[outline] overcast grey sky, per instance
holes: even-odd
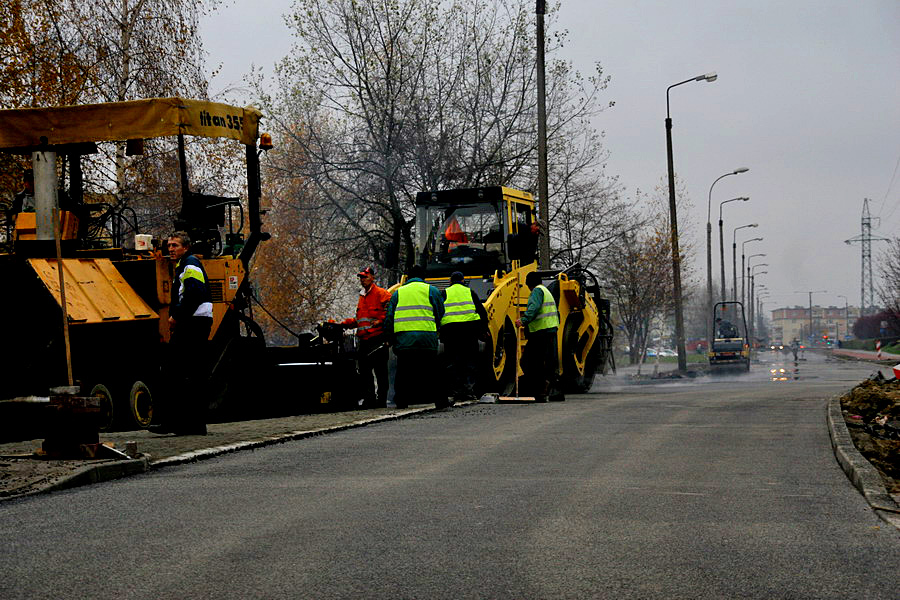
[[[738,264],[743,240],[759,236],[765,241],[746,244],[747,254],[767,253],[753,263],[768,263],[759,279],[772,293],[766,310],[785,305],[807,305],[807,290],[828,290],[812,296],[815,304],[844,306],[844,294],[852,307],[860,304],[861,247],[843,242],[860,234],[863,199],[869,197],[874,236],[893,237],[900,232],[900,1],[896,0],[615,0],[563,0],[557,27],[570,31],[564,55],[586,74],[598,60],[612,79],[604,99],[617,103],[596,118],[595,127],[606,132],[609,174],[618,175],[627,192],[652,190],[666,174],[665,95],[667,86],[710,71],[718,72],[718,81],[688,83],[670,91],[675,170],[686,185],[695,209],[679,215],[680,229],[689,230],[698,249],[696,260],[700,282],[706,284],[705,229],[710,186],[719,176],[745,166],[750,172],[727,177],[716,183],[712,195],[714,273],[719,273],[717,225],[720,201],[747,195],[752,200],[724,205],[726,280],[731,282],[731,245],[735,227],[756,222],[759,228],[738,230]],[[213,94],[239,84],[253,62],[270,75],[275,62],[290,51],[292,40],[281,16],[290,9],[291,0],[255,0],[250,14],[245,1],[239,0],[204,22],[203,35],[211,66],[223,62],[222,73],[210,82]],[[876,259],[885,244],[872,242]]]

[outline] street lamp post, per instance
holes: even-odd
[[[749,290],[750,294],[748,301],[750,312],[750,334],[752,339],[755,333],[755,327],[754,320],[756,315],[755,308],[755,276],[760,275],[767,274],[767,271],[761,271],[758,273],[753,273],[751,268],[750,283]],[[768,266],[765,262],[751,267],[754,268]],[[752,349],[752,342],[751,347]]]
[[[722,211],[724,204],[736,201],[749,201],[750,197],[739,197],[720,202],[719,221],[720,260],[721,272],[721,297],[722,301],[726,301],[725,267],[724,262],[723,220]]]
[[[750,291],[750,259],[755,258],[758,256],[765,256],[765,253],[759,253],[753,254],[747,257],[747,292]],[[742,280],[741,285],[741,301],[746,307],[746,303],[750,301],[750,295],[744,293],[744,283]],[[743,276],[744,262],[744,255],[741,253],[741,273]],[[762,240],[762,238],[754,238],[743,243],[752,242],[758,240]],[[740,251],[744,251],[742,247]]]
[[[849,311],[848,300],[845,295],[837,295],[845,300],[845,338],[849,337]]]
[[[759,283],[756,287],[757,294],[756,295],[756,300],[753,308],[754,314],[754,330],[757,335],[762,331],[762,327],[760,326],[763,320],[760,311],[760,300],[764,297],[768,297],[769,293],[765,285]],[[765,273],[764,271],[759,274]]]
[[[746,172],[750,169],[745,167],[741,167],[723,175],[714,180],[710,187],[708,195],[708,202],[707,237],[707,290],[708,294],[707,319],[707,334],[712,335],[713,318],[712,314],[713,308],[712,274],[711,225],[711,197],[713,188],[717,182],[725,177]],[[721,210],[720,212],[720,227],[721,225]],[[724,301],[724,293],[722,298]]]
[[[672,88],[694,81],[704,81],[711,82],[717,80],[717,75],[714,71],[706,74],[694,77],[669,86],[666,91],[667,116],[665,121],[667,148],[667,160],[670,216],[671,246],[673,269],[673,290],[675,309],[676,341],[678,357],[678,367],[680,371],[686,371],[686,358],[683,317],[679,242],[678,238],[677,221],[672,144],[672,120],[670,116],[670,108],[669,93]]]
[[[764,238],[758,237],[743,241],[742,244],[742,266],[741,270],[742,276],[742,285],[741,302],[745,303],[746,298],[745,289],[744,277],[745,267],[745,247],[747,243],[759,241],[763,241]]]
[[[734,229],[733,234],[733,282],[732,297],[733,301],[737,301],[736,291],[737,293],[737,280],[736,257],[736,231],[743,228],[753,228],[758,227],[757,223],[740,226]],[[742,266],[742,278],[743,276],[743,264]]]
[[[767,293],[765,294],[759,294],[757,300],[757,323],[759,326],[759,332],[762,333],[764,324],[766,326],[766,321],[764,305],[767,303],[772,303],[772,301],[768,300],[772,296]]]
[[[817,290],[813,291],[796,291],[793,293],[807,293],[809,300],[809,313],[808,324],[809,322],[808,342],[810,344],[814,341],[813,326],[812,294],[817,293],[829,293],[825,290]]]

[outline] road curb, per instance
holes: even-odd
[[[863,496],[878,516],[886,522],[900,529],[900,508],[886,489],[880,475],[873,465],[859,452],[853,442],[843,417],[840,404],[840,397],[836,396],[828,401],[826,407],[826,417],[832,446],[835,457],[845,473],[852,483]]]
[[[402,409],[403,412],[394,413],[363,419],[350,423],[317,429],[297,431],[275,436],[198,450],[156,460],[151,460],[150,467],[157,468],[180,465],[207,459],[225,454],[243,450],[260,448],[267,446],[360,427],[375,423],[401,419],[413,415],[442,410],[435,408],[419,408],[415,409]],[[459,402],[455,406],[461,406],[472,402]]]
[[[151,458],[148,454],[134,459],[126,460],[115,460],[93,465],[87,465],[77,470],[72,474],[42,488],[2,497],[0,501],[4,501],[82,486],[121,478],[149,471]]]

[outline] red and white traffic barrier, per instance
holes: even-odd
[[[881,343],[880,340],[876,340],[875,346],[877,355],[877,359],[880,360],[882,359]]]
[[[892,368],[894,375],[896,379],[900,380],[900,364],[898,364],[893,367]]]

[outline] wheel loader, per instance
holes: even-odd
[[[421,192],[416,197],[416,247],[418,263],[425,267],[427,282],[441,289],[449,287],[451,273],[462,272],[468,285],[483,301],[488,316],[491,341],[482,345],[479,391],[508,394],[513,390],[516,374],[517,343],[523,349],[528,338],[516,334],[515,322],[525,311],[530,291],[524,284],[528,272],[537,271],[557,302],[560,321],[557,341],[559,386],[551,396],[561,400],[566,392],[575,393],[588,391],[597,372],[605,374],[608,368],[615,368],[611,350],[613,330],[610,321],[610,302],[599,295],[600,286],[591,272],[577,264],[561,270],[539,270],[535,257],[537,238],[531,227],[536,221],[534,201],[530,193],[506,187],[489,187]]]

